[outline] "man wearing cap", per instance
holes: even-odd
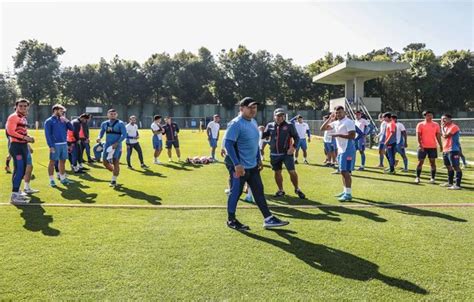
[[[63,185],[67,185],[72,182],[66,177],[65,168],[65,163],[68,158],[67,131],[69,130],[73,130],[73,126],[64,116],[66,109],[60,103],[52,106],[53,115],[44,122],[45,135],[50,153],[50,159],[48,167],[48,171],[51,187],[56,187],[55,179],[54,178],[55,164],[57,161],[60,181]]]
[[[219,125],[220,120],[220,116],[216,113],[213,117],[213,121],[210,121],[207,126],[207,130],[206,128],[209,143],[211,148],[211,157],[215,160],[216,160],[215,153],[215,149],[216,151],[219,136],[220,124]]]
[[[303,117],[300,115],[298,115],[296,121],[294,124],[299,137],[298,145],[297,143],[294,161],[296,164],[298,163],[297,158],[298,160],[299,150],[302,149],[303,153],[303,159],[305,164],[309,164],[307,160],[307,144],[306,137],[308,138],[308,142],[311,142],[311,134],[309,125],[305,122],[303,121]]]
[[[245,182],[247,182],[252,192],[254,199],[264,218],[264,228],[280,227],[288,224],[288,222],[282,221],[272,214],[269,209],[265,198],[262,180],[260,175],[260,171],[263,167],[258,144],[259,140],[259,132],[257,123],[254,118],[257,113],[257,107],[258,103],[253,99],[249,97],[245,97],[240,102],[240,114],[229,123],[223,141],[226,153],[225,163],[230,175],[231,181],[231,190],[229,195],[227,208],[228,212],[228,216],[227,227],[238,230],[248,230],[249,227],[239,222],[236,218],[236,214],[237,204],[243,189]]]
[[[127,133],[125,125],[122,121],[118,119],[118,115],[115,109],[110,109],[107,114],[108,120],[103,122],[101,125],[99,136],[96,143],[100,143],[104,135],[106,135],[106,139],[103,154],[103,163],[106,168],[113,173],[112,179],[111,180],[110,187],[116,187],[117,185],[116,179],[119,175],[120,171],[120,159],[122,152],[122,142],[127,138]]]
[[[295,170],[295,165],[293,157],[293,154],[300,139],[294,124],[286,122],[285,118],[286,114],[282,108],[277,108],[274,112],[274,122],[268,123],[263,134],[262,138],[270,138],[270,157],[272,168],[278,189],[274,197],[281,197],[285,195],[285,191],[283,189],[283,181],[282,170],[283,162],[290,175],[290,178],[295,190],[295,193],[302,199],[306,198],[304,194],[298,186],[298,176]]]
[[[320,131],[333,130],[335,131],[330,135],[337,140],[339,170],[342,176],[343,188],[343,192],[337,195],[339,201],[343,202],[352,200],[352,182],[351,173],[354,169],[354,163],[356,152],[354,140],[356,134],[355,123],[350,119],[346,117],[344,107],[340,106],[337,106],[330,116],[322,125]]]

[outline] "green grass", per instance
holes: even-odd
[[[427,183],[429,168],[425,168],[422,185],[413,185],[413,171],[390,176],[373,167],[364,172],[354,172],[354,203],[374,205],[369,208],[344,208],[338,207],[311,209],[291,208],[273,208],[275,213],[291,222],[284,232],[264,231],[261,226],[262,220],[257,208],[241,209],[238,214],[242,221],[249,224],[253,230],[247,233],[234,232],[225,227],[226,209],[177,210],[161,209],[148,210],[142,209],[56,208],[46,206],[26,207],[0,206],[0,300],[44,299],[177,300],[349,300],[474,300],[474,262],[471,256],[474,243],[474,208],[418,208],[409,205],[416,203],[443,203],[448,204],[473,202],[474,176],[472,168],[464,169],[464,190],[455,192]],[[227,184],[227,172],[222,163],[199,167],[174,163],[163,166],[152,166],[149,171],[123,169],[118,181],[123,185],[118,190],[109,189],[110,173],[98,165],[94,166],[87,177],[70,176],[78,182],[69,187],[49,188],[46,167],[48,155],[42,132],[37,132],[34,157],[35,177],[31,185],[41,190],[32,200],[41,203],[160,205],[226,205],[226,197],[223,192]],[[284,184],[290,196],[279,201],[270,196],[276,189],[271,170],[267,167],[263,172],[264,185],[271,205],[339,205],[333,196],[341,190],[340,176],[330,174],[331,170],[319,166],[323,159],[321,140],[315,139],[310,145],[310,166],[297,165],[302,188],[309,198],[304,201],[295,199],[287,175]],[[185,131],[181,137],[183,157],[208,154],[205,134]],[[8,202],[10,187],[10,175],[0,173],[0,202]],[[151,141],[148,133],[142,132],[142,146],[149,165],[152,159]],[[376,166],[378,158],[375,149],[368,152],[368,166]],[[6,145],[0,141],[0,159],[6,155]],[[408,205],[387,208],[382,205],[403,203]],[[439,179],[446,177],[446,170],[439,168]],[[414,157],[410,156],[410,169],[414,168]],[[134,165],[139,167],[135,154]]]

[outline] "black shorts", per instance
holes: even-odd
[[[424,160],[427,155],[429,159],[436,159],[438,156],[437,152],[437,148],[424,148],[423,152],[419,149],[417,153],[418,157],[418,160]]]
[[[179,142],[178,140],[168,141],[167,139],[166,143],[166,147],[167,149],[171,149],[174,145],[174,148],[179,148]]]
[[[283,163],[284,163],[287,170],[291,171],[295,170],[295,165],[293,155],[289,155],[285,154],[286,155],[271,155],[270,157],[272,168],[273,171],[277,171],[282,170]]]
[[[451,152],[447,152],[443,153],[443,157],[444,165],[447,167],[451,166],[456,168],[460,166],[460,152],[458,151],[449,151]]]

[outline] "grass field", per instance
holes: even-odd
[[[222,163],[205,166],[193,166],[177,163],[160,166],[153,165],[149,170],[128,170],[124,164],[118,182],[122,185],[114,190],[108,187],[111,174],[99,165],[92,165],[89,175],[70,177],[77,182],[69,187],[49,188],[46,168],[48,155],[42,132],[31,131],[37,138],[35,145],[33,187],[42,190],[32,198],[39,206],[0,206],[0,300],[38,299],[183,300],[362,300],[459,300],[472,301],[474,297],[474,261],[471,255],[474,244],[474,207],[444,207],[468,203],[474,204],[474,169],[464,169],[464,190],[452,191],[427,183],[429,168],[425,169],[421,185],[415,185],[413,171],[390,176],[375,168],[378,158],[375,150],[368,151],[368,170],[354,173],[353,193],[355,201],[342,208],[333,196],[341,190],[340,176],[330,174],[331,170],[320,165],[323,160],[321,141],[315,138],[310,145],[310,165],[297,165],[301,186],[308,200],[297,200],[285,174],[285,187],[289,196],[278,200],[270,196],[277,190],[267,161],[263,172],[264,186],[273,211],[292,223],[282,231],[263,230],[260,213],[255,207],[246,205],[237,212],[241,220],[251,226],[251,232],[239,233],[225,227],[227,172]],[[208,154],[206,134],[184,131],[181,136],[183,157]],[[55,203],[78,205],[150,205],[154,209],[75,208],[47,206]],[[11,187],[10,176],[2,172],[0,176],[0,202],[8,202]],[[143,131],[141,142],[148,165],[152,162],[151,137]],[[445,181],[446,173],[439,161],[438,182]],[[0,143],[0,159],[6,157],[6,146],[3,139]],[[410,169],[415,168],[414,157],[410,155]],[[179,205],[187,207],[179,209],[159,208]],[[434,203],[446,206],[426,207]],[[134,166],[139,166],[135,153]]]
[[[474,162],[474,137],[472,136],[461,136],[461,143],[462,149],[467,161]],[[408,146],[407,150],[414,151],[418,150],[417,149],[418,143],[415,136],[409,136],[408,139]],[[441,156],[441,154],[438,155]]]

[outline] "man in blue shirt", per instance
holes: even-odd
[[[250,97],[246,97],[240,101],[240,115],[233,119],[228,125],[224,139],[224,145],[227,155],[225,161],[231,180],[231,190],[228,199],[228,216],[227,227],[238,230],[249,230],[249,227],[239,222],[236,218],[236,212],[237,204],[246,181],[252,192],[254,199],[264,218],[264,227],[268,228],[285,226],[289,223],[281,220],[271,214],[266,201],[264,193],[264,189],[260,174],[260,171],[263,167],[261,160],[259,146],[259,141],[260,137],[257,123],[254,118],[256,116],[258,103]]]
[[[71,181],[66,178],[65,167],[65,163],[68,158],[67,133],[67,130],[73,130],[72,124],[64,117],[66,109],[61,104],[57,104],[52,107],[53,115],[45,121],[44,126],[46,139],[50,152],[50,160],[48,168],[48,172],[50,180],[50,186],[55,187],[56,186],[54,178],[55,165],[56,161],[58,163],[59,177],[62,184],[66,185],[70,184]]]
[[[116,187],[117,184],[116,181],[120,171],[120,166],[119,164],[122,151],[122,143],[127,137],[127,133],[125,125],[121,120],[117,119],[118,114],[115,109],[109,109],[107,115],[109,119],[101,124],[100,133],[96,143],[100,143],[105,133],[106,139],[103,154],[103,163],[106,168],[113,173],[112,179],[109,187]]]

